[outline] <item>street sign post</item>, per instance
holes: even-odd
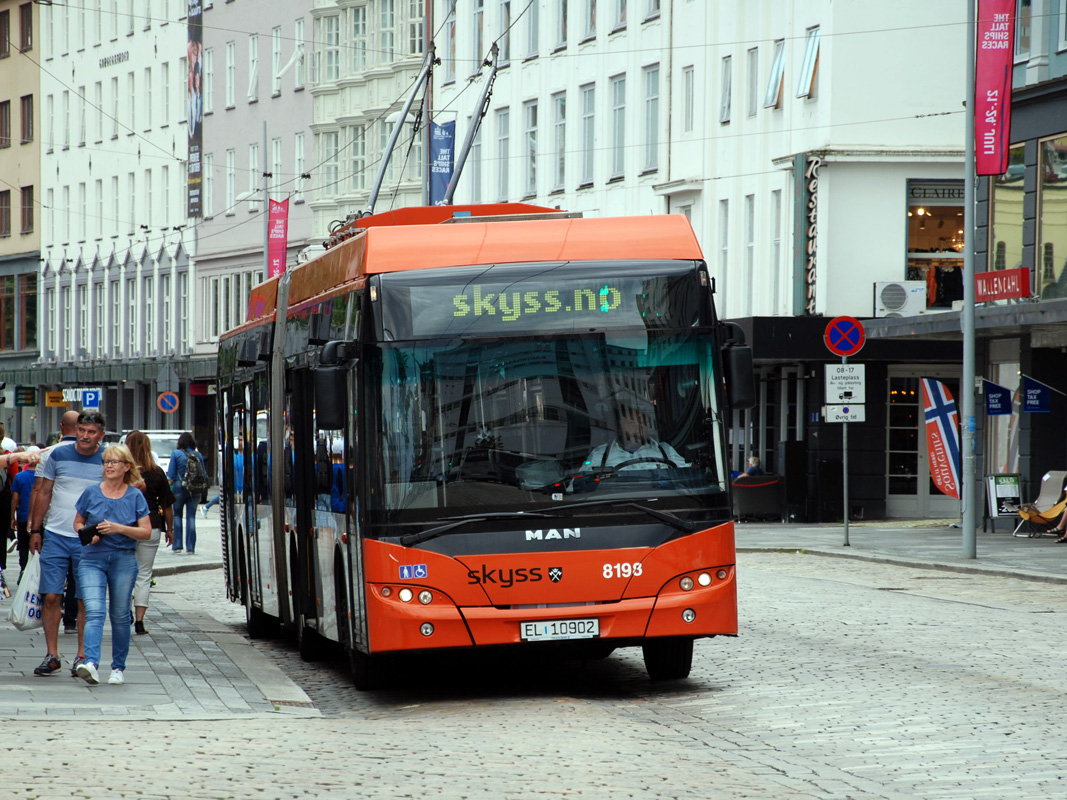
[[[173,413],[178,409],[179,403],[179,398],[177,394],[173,392],[167,391],[159,394],[157,400],[157,406],[162,413]]]
[[[849,546],[849,490],[848,422],[853,421],[864,421],[865,373],[863,365],[848,365],[848,357],[855,355],[864,347],[866,339],[864,327],[860,321],[852,317],[840,316],[830,321],[824,332],[824,342],[831,353],[841,356],[841,366],[828,365],[826,371],[826,404],[823,417],[829,421],[842,423],[843,476],[843,546]]]
[[[99,409],[100,405],[100,399],[101,393],[99,389],[86,389],[82,391],[81,402],[83,409]]]

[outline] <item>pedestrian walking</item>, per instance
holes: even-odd
[[[58,446],[51,450],[35,483],[31,499],[29,526],[29,552],[40,552],[41,570],[40,593],[43,599],[42,619],[47,651],[44,661],[33,671],[37,676],[49,676],[61,670],[58,642],[58,629],[61,616],[60,600],[69,571],[76,570],[82,555],[82,546],[74,527],[76,512],[75,504],[85,489],[99,481],[102,467],[100,446],[106,431],[106,418],[100,412],[84,411],[77,416],[75,441],[71,444]],[[76,587],[78,647],[72,667],[72,675],[84,657],[84,636],[85,610]]]
[[[23,468],[16,476],[11,486],[12,496],[11,509],[11,527],[16,533],[16,542],[20,572],[25,569],[29,556],[29,541],[28,524],[31,498],[35,479],[36,460],[33,455],[37,448],[29,452],[29,458],[23,461]]]
[[[77,675],[91,684],[99,683],[98,667],[100,663],[105,615],[109,616],[112,638],[111,673],[108,684],[123,685],[131,635],[130,630],[131,598],[138,571],[138,565],[135,553],[138,542],[150,539],[152,532],[148,503],[143,493],[133,487],[141,481],[141,475],[130,451],[125,445],[113,444],[104,449],[102,460],[103,480],[84,489],[75,503],[76,514],[72,527],[84,548],[78,567],[78,581],[85,610],[85,658],[77,667]]]
[[[136,634],[143,635],[148,633],[144,621],[149,601],[153,572],[153,566],[161,538],[165,535],[165,544],[171,544],[173,537],[173,507],[175,499],[166,475],[156,463],[152,451],[150,437],[141,431],[133,431],[126,435],[126,444],[143,479],[134,486],[143,493],[148,504],[151,524],[151,537],[138,542],[136,548],[138,571],[133,593],[135,619],[134,626]]]
[[[177,445],[177,449],[172,452],[167,473],[175,500],[174,511],[173,552],[180,553],[184,549],[190,554],[195,553],[196,541],[196,510],[207,487],[207,475],[205,462],[198,450],[196,441],[191,432],[183,432],[180,436]]]

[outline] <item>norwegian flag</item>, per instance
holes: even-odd
[[[959,484],[960,447],[957,408],[951,393],[944,383],[933,379],[922,379],[929,466],[930,474],[937,488],[944,494],[959,499],[960,495]]]

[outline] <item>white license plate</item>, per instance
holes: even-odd
[[[520,635],[522,640],[532,642],[595,638],[599,637],[599,620],[595,618],[581,619],[551,620],[520,623]]]

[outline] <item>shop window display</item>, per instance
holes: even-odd
[[[964,238],[963,227],[962,182],[912,182],[909,187],[907,280],[925,282],[927,287],[927,308],[951,308],[954,301],[963,300],[963,256]]]

